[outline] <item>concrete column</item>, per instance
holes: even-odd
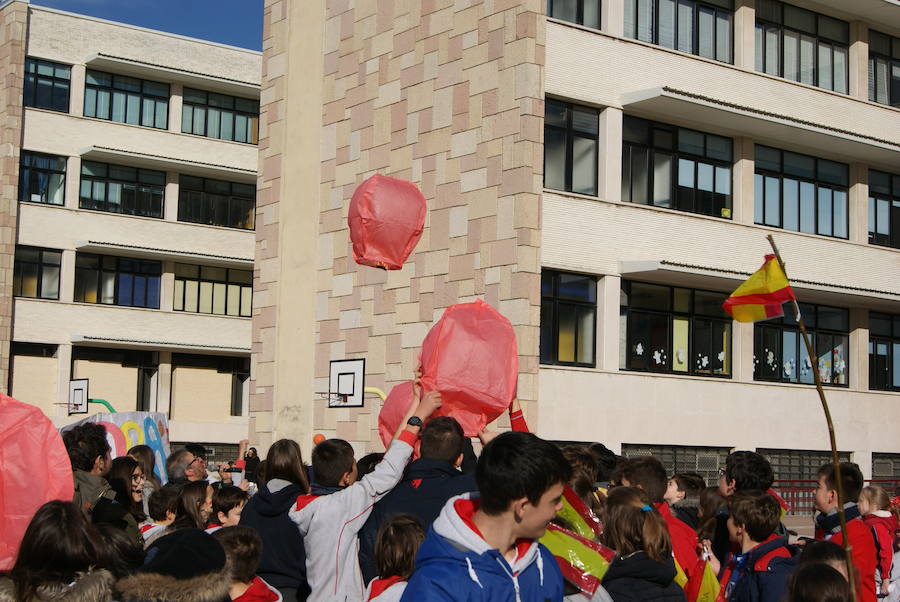
[[[599,369],[614,371],[619,369],[620,323],[620,302],[621,280],[620,276],[607,275],[599,279],[597,287],[597,326],[596,364]]]
[[[849,353],[845,360],[847,364],[849,385],[852,390],[869,391],[869,356],[868,352],[869,334],[868,324],[869,320],[868,310],[857,308],[850,308],[850,315]]]
[[[69,388],[69,382],[72,377],[72,345],[67,343],[57,345],[57,376],[58,392],[57,403],[62,404],[68,404]],[[56,417],[65,417],[67,414],[67,405],[56,405]]]
[[[868,199],[869,195],[868,176],[868,168],[866,164],[854,163],[850,165],[850,187],[848,197],[848,230],[849,240],[862,243],[868,243]]]
[[[60,303],[72,303],[74,298],[75,274],[75,268],[76,254],[75,250],[66,249],[62,251],[60,271],[59,296]]]
[[[856,21],[850,23],[849,72],[848,91],[851,96],[863,100],[868,100],[868,25],[862,22]]]
[[[755,70],[755,0],[738,0],[735,4],[734,29],[734,65],[751,71]]]
[[[624,36],[624,2],[629,0],[601,0],[601,31],[610,35],[619,36]]]
[[[170,96],[168,122],[168,131],[181,133],[181,126],[183,99],[183,85],[176,83],[170,84]]]
[[[71,156],[67,158],[64,206],[71,209],[75,209],[79,208],[81,156]]]
[[[872,450],[856,450],[851,453],[850,458],[852,462],[858,464],[863,477],[866,480],[872,479],[873,472],[872,459]]]
[[[599,132],[600,160],[599,171],[599,183],[598,192],[601,199],[616,202],[621,201],[622,145],[623,110],[615,108],[607,108],[600,113]]]
[[[172,355],[171,351],[159,351],[159,362],[157,376],[157,390],[155,411],[169,413],[171,418],[172,370]]]
[[[160,311],[173,311],[174,299],[174,269],[175,263],[171,261],[164,261],[162,267],[162,273],[160,289]]]
[[[83,116],[84,112],[84,100],[85,84],[86,66],[82,64],[77,64],[72,66],[71,72],[70,89],[70,114],[74,116]]]
[[[733,201],[732,206],[732,219],[735,223],[754,224],[754,204],[755,190],[754,186],[755,154],[755,144],[752,138],[739,137],[734,139]]]
[[[744,323],[732,321],[732,342],[733,346],[732,353],[732,379],[736,382],[753,382],[754,364],[754,327],[753,323]]]
[[[164,212],[163,216],[165,220],[172,221],[177,221],[178,211],[178,197],[179,193],[178,178],[178,174],[174,172],[167,172],[166,177],[166,183],[164,197]]]

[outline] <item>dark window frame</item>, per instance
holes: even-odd
[[[71,65],[32,57],[26,57],[24,68],[25,72],[23,83],[23,106],[37,108],[66,113],[70,111],[71,85]],[[50,103],[39,102],[38,90],[42,84],[50,86]],[[41,67],[52,69],[52,75],[40,73]],[[57,70],[68,71],[68,76],[57,75]]]
[[[623,371],[634,372],[660,373],[726,379],[733,378],[733,329],[732,318],[722,308],[721,315],[712,316],[697,309],[697,293],[719,297],[724,301],[728,293],[630,280],[623,280],[621,284],[620,322],[624,321],[625,345],[621,358],[624,362],[620,367]],[[649,341],[635,341],[633,324],[638,320],[655,321],[659,324],[664,320],[666,327],[666,338],[665,357],[652,355]],[[632,302],[632,288],[634,284],[667,289],[667,309],[635,307]],[[686,359],[680,362],[686,364],[687,370],[674,370],[672,361],[678,351],[674,349],[675,329],[675,319],[686,320],[687,328],[687,342]],[[715,349],[716,325],[721,329],[721,335],[727,343],[721,368],[716,368],[712,356]],[[697,339],[703,329],[707,329],[709,353],[706,357],[706,365],[702,364],[703,358],[697,350],[700,343]],[[676,291],[684,291],[689,294],[688,311],[676,310]],[[638,361],[631,361],[640,356],[645,367],[640,367]],[[637,352],[637,344],[641,344],[642,350]],[[624,304],[627,297],[630,304]]]
[[[734,192],[734,140],[729,137],[625,115],[623,125],[622,168],[622,202],[648,205],[725,219],[732,219]],[[656,193],[655,171],[657,155],[671,157],[669,195],[666,203],[657,202]],[[636,194],[637,187],[633,177],[635,162],[641,159],[641,155],[645,156],[646,182],[643,203]],[[731,159],[725,160],[710,155],[710,137],[727,140],[731,150]],[[688,134],[703,136],[703,155],[680,149],[681,137]],[[703,191],[698,187],[701,164],[709,165],[712,171],[712,191]],[[693,162],[692,186],[681,186],[680,181],[681,162]],[[646,140],[642,142],[626,139],[628,123],[646,129]],[[717,183],[720,169],[728,169],[728,195],[717,191]],[[670,144],[666,146],[657,140],[670,139]],[[701,201],[708,210],[699,210]]]
[[[59,294],[62,266],[62,251],[57,249],[17,245],[14,260],[13,297],[53,300],[59,300]],[[36,295],[23,294],[24,282],[23,269],[27,266],[36,266]],[[56,296],[49,296],[42,294],[45,282],[44,274],[46,269],[51,272],[55,269],[56,273]],[[38,252],[38,261],[27,259],[23,256],[25,251]],[[45,255],[52,254],[57,255],[55,263]]]
[[[227,268],[216,266],[206,266],[190,264],[175,264],[175,286],[173,310],[186,313],[194,313],[238,317],[252,317],[252,270],[246,270]],[[208,283],[213,285],[211,293],[210,312],[200,311],[201,288],[203,283]],[[187,306],[188,289],[187,282],[197,282],[197,310],[193,311],[183,308]],[[225,313],[218,313],[214,311],[216,295],[216,284],[225,285]],[[238,313],[229,313],[228,286],[238,286],[240,290],[238,298]],[[217,279],[204,276],[204,268],[222,269],[226,272],[225,279]],[[197,268],[197,277],[191,277],[179,274],[179,267]],[[250,291],[250,306],[246,314],[242,312],[244,290]],[[232,278],[234,272],[245,272],[249,274],[249,283]],[[179,304],[178,294],[179,282],[182,283],[181,299]]]
[[[166,172],[134,167],[130,166],[83,160],[80,172],[81,176],[79,188],[79,208],[89,210],[162,219],[164,215]],[[117,205],[110,200],[110,186],[120,185],[120,201]],[[134,170],[134,179],[128,179],[113,175],[113,170]],[[98,190],[97,186],[102,187],[103,199],[94,199],[92,194]],[[96,169],[103,168],[106,175],[91,174],[89,165]],[[85,196],[85,184],[89,185],[91,196]],[[162,183],[152,183],[150,179],[161,179]]]
[[[542,286],[541,299],[541,317],[539,353],[540,364],[551,365],[585,367],[596,368],[597,328],[597,281],[594,276],[553,270],[543,269],[541,275]],[[574,310],[576,315],[573,344],[574,353],[577,361],[580,340],[579,337],[578,318],[585,312],[591,313],[593,327],[591,331],[591,362],[567,361],[559,361],[559,327],[560,305]],[[594,301],[574,299],[570,297],[564,297],[559,294],[559,286],[560,276],[574,276],[590,280]],[[545,328],[552,335],[548,340],[545,336]],[[545,289],[545,284],[549,284],[549,290]]]
[[[849,165],[843,163],[757,144],[754,174],[754,224],[833,238],[848,240],[850,230]],[[785,180],[796,181],[798,186],[797,205],[797,230],[785,228]],[[802,176],[784,171],[784,153],[814,161],[815,177]],[[802,195],[800,191],[803,184],[813,185],[812,203],[814,231],[803,230]],[[820,192],[823,188],[831,191],[831,234],[820,231]],[[778,217],[777,224],[770,222],[767,209],[767,179],[778,179]],[[836,164],[844,167],[847,183],[842,185],[827,181],[820,174],[820,166],[822,162]],[[835,235],[835,214],[834,192],[842,192],[844,197],[844,236]],[[760,166],[759,149],[767,149],[779,153],[779,171]]]
[[[123,367],[137,368],[137,376],[135,405],[136,411],[152,411],[151,393],[153,392],[152,377],[158,373],[159,355],[156,351],[77,346],[72,347],[70,374],[75,374],[75,360],[99,362],[118,363]]]
[[[115,74],[96,70],[88,69],[86,74],[84,104],[84,116],[120,123],[164,130],[168,129],[169,110],[171,87],[168,83]],[[128,120],[128,101],[131,96],[138,96],[137,122]],[[123,119],[114,119],[115,94],[124,95]],[[153,101],[152,123],[145,123],[146,105]],[[152,90],[152,86],[163,86],[167,89],[165,95]],[[129,89],[126,79],[137,83],[139,90]],[[109,84],[91,82],[89,78],[99,79],[108,78]],[[108,99],[104,108],[101,104],[101,94],[108,94]],[[164,114],[159,116],[158,103],[164,103],[165,109]],[[91,95],[93,95],[93,104],[91,105]]]
[[[258,100],[234,96],[192,88],[184,88],[183,93],[183,99],[181,131],[183,133],[248,144],[257,145],[259,137],[259,121],[260,113]],[[222,116],[229,113],[231,126],[231,137],[209,135],[210,115],[211,109],[219,111]],[[246,139],[238,139],[237,134],[238,117],[243,117],[247,119],[246,132]],[[256,111],[237,108],[240,103],[255,103]],[[203,124],[201,128],[195,128],[198,110],[203,110],[202,117]],[[230,106],[218,106],[210,102],[211,94],[220,99],[218,103],[223,104],[230,101]],[[191,95],[198,97],[203,96],[203,101],[191,100]],[[219,131],[222,132],[220,120]]]
[[[870,101],[895,107],[900,107],[900,75],[893,76],[894,69],[900,72],[900,38],[881,33],[873,30],[869,30],[868,84]],[[886,75],[888,80],[885,84],[886,99],[880,99],[878,93],[879,81],[877,65],[879,61],[886,64]],[[885,53],[873,48],[879,35],[886,39],[880,43],[887,44],[889,52]]]
[[[179,192],[178,221],[211,225],[249,230],[255,229],[256,192],[254,185],[182,175],[179,180]],[[225,219],[217,219],[217,210],[213,203],[217,201],[225,200]],[[253,197],[245,196],[235,193],[235,186],[253,188]],[[218,185],[228,185],[229,194],[220,194],[210,190]],[[239,225],[248,223],[239,219],[243,215],[250,220],[250,225]],[[199,188],[193,187],[197,182],[199,182]]]
[[[760,16],[762,12],[757,5],[755,31],[756,46],[760,62],[754,66],[756,71],[783,78],[843,94],[849,94],[849,74],[850,52],[849,23],[833,17],[776,0],[757,0],[770,4],[773,9],[778,9],[779,15],[777,19],[770,19]],[[796,35],[798,41],[805,37],[811,37],[813,41],[813,82],[802,82],[801,54],[798,43],[797,62],[797,79],[788,78],[785,74],[785,47],[784,42],[786,30]],[[815,32],[807,31],[785,24],[785,6],[791,10],[810,14],[815,24]],[[778,66],[777,73],[766,72],[767,56],[767,48],[765,42],[766,33],[776,29],[778,33]],[[820,66],[820,48],[823,44],[831,49],[831,87],[823,86],[822,72]],[[823,19],[835,21],[843,25],[847,33],[846,42],[829,37],[821,32]],[[835,47],[843,48],[845,57],[843,79],[845,90],[836,90],[834,51]]]
[[[625,26],[628,26],[627,20],[629,12],[634,16],[634,30],[624,32],[625,37],[642,41],[663,47],[728,64],[734,64],[734,3],[729,0],[690,0],[692,12],[691,29],[691,50],[680,48],[678,2],[671,2],[674,12],[672,24],[672,46],[660,42],[660,0],[647,0],[650,4],[650,39],[641,38],[640,26],[641,20],[640,16],[641,0],[625,0]],[[713,23],[711,48],[714,56],[701,55],[700,38],[700,28],[701,14],[704,10],[712,12]],[[727,57],[721,57],[718,52],[720,46],[718,25],[720,14],[726,15],[729,24],[728,39],[725,44]]]
[[[876,312],[869,312],[869,341],[868,345],[869,365],[869,390],[900,392],[900,375],[894,370],[900,362],[900,315],[885,314]],[[887,321],[887,329],[878,329],[873,326],[873,319]],[[876,353],[880,344],[885,346],[884,354]],[[884,357],[883,367],[879,367],[878,356]]]
[[[76,257],[74,302],[154,309],[159,309],[160,305],[162,270],[162,262],[135,258],[77,252]],[[103,301],[105,279],[111,276],[113,285],[112,301]],[[135,303],[135,290],[137,279],[144,279],[143,303]],[[89,277],[93,282],[96,299],[91,301],[87,295],[91,281],[84,281]],[[151,299],[150,283],[152,278],[156,278],[155,299]],[[96,267],[86,265],[91,259],[96,261]],[[134,265],[130,270],[122,266]],[[126,303],[127,298],[132,301]]]
[[[23,150],[20,157],[20,166],[18,200],[24,202],[37,203],[55,206],[65,206],[65,188],[67,157]],[[49,202],[49,188],[54,176],[61,176],[58,187],[61,191],[61,203]],[[46,179],[43,188],[40,193],[41,200],[33,200],[32,190],[36,188],[41,189],[42,179]],[[50,167],[41,167],[35,166],[35,160],[46,161]],[[52,166],[54,162],[62,162],[62,167],[54,169]],[[25,198],[27,190],[29,198]]]
[[[594,108],[548,97],[545,101],[545,118],[544,122],[545,136],[544,171],[544,187],[554,190],[558,190],[597,197],[599,189],[599,162],[600,156],[599,133],[599,110]],[[576,138],[592,141],[595,160],[592,189],[588,191],[574,190],[574,147]],[[546,147],[548,130],[562,134],[565,140],[564,186],[562,189],[549,187],[547,182],[548,166]],[[574,116],[577,111],[591,116],[596,121],[597,127],[591,132],[574,129]],[[565,110],[565,126],[555,125],[547,116],[549,108],[554,106]]]
[[[811,358],[807,357],[806,347],[794,316],[788,316],[754,323],[754,381],[763,382],[814,385],[814,377],[812,370],[819,367],[822,385],[844,388],[850,388],[849,363],[852,358],[850,344],[849,310],[845,308],[815,304],[801,303],[799,305],[815,352],[821,365],[823,357],[820,351],[826,342],[830,341],[829,347],[832,351],[837,347],[833,342],[842,337],[844,348],[844,370],[836,370],[833,356],[827,360],[831,373],[831,378],[823,378],[820,367],[812,366]],[[821,310],[845,312],[847,330],[822,327],[818,326]],[[787,333],[793,338],[791,358],[787,362],[794,362],[788,375],[784,375],[785,361],[784,344]],[[766,337],[777,332],[772,340],[774,349],[766,347]],[[842,376],[846,382],[833,382],[834,378]],[[810,366],[801,365],[804,360],[809,360]],[[767,365],[769,374],[764,374]],[[772,353],[772,361],[767,357]]]
[[[547,14],[549,17],[577,24],[586,27],[599,30],[601,27],[601,18],[600,14],[601,8],[601,0],[547,0]],[[590,3],[595,5],[596,23],[585,23],[585,4]],[[561,13],[560,6],[566,6],[564,2],[575,3],[575,14],[573,19]]]
[[[869,170],[868,226],[868,240],[869,244],[894,248],[900,248],[900,175],[891,174],[875,170]],[[882,224],[879,218],[880,212],[879,207],[886,207],[886,224]],[[887,230],[886,234],[879,232],[883,225]],[[881,183],[875,183],[879,179],[884,179],[886,186]]]

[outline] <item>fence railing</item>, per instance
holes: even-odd
[[[772,486],[790,506],[789,515],[811,515],[816,512],[814,504],[814,492],[818,484],[817,480],[776,480]],[[865,481],[865,485],[877,485],[883,488],[892,498],[900,485],[900,479],[873,479]]]

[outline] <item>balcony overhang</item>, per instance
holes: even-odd
[[[197,353],[214,355],[247,356],[251,353],[250,347],[237,347],[197,344],[173,341],[157,340],[142,340],[118,338],[78,334],[72,334],[71,339],[72,343],[80,346],[125,349],[180,351],[188,353]]]
[[[88,240],[76,242],[76,251],[106,254],[113,254],[120,256],[182,263],[199,264],[249,270],[253,270],[253,257],[232,257],[180,250],[145,247],[120,243]]]
[[[900,0],[855,0],[851,3],[846,0],[809,0],[801,6],[850,21],[858,20],[870,23],[880,30],[885,29],[884,33],[895,35],[900,27],[897,23],[897,12],[900,8]]]
[[[185,86],[247,98],[259,99],[260,87],[259,83],[236,80],[203,73],[195,72],[157,64],[102,53],[98,53],[87,57],[86,64],[87,68],[112,72],[118,74],[148,79],[179,83]]]
[[[665,260],[620,260],[619,265],[619,273],[624,278],[674,286],[703,289],[729,293],[750,276],[752,272],[746,272],[715,267],[684,264]],[[836,284],[792,278],[791,285],[801,302],[817,303],[826,305],[863,307],[871,310],[895,313],[900,309],[900,290],[880,290],[866,289]]]
[[[900,164],[900,142],[887,140],[825,125],[810,122],[671,88],[661,87],[622,94],[621,103],[625,111],[648,117],[655,117],[671,120],[674,116],[685,122],[738,136],[748,136],[760,141],[778,146],[813,152],[819,149],[828,149],[828,155],[849,162],[862,162],[886,168]]]
[[[225,165],[195,161],[173,157],[162,156],[100,146],[91,146],[80,149],[80,154],[83,159],[113,163],[126,164],[130,166],[165,171],[173,171],[178,173],[203,177],[220,179],[249,184],[256,184],[257,174],[255,170],[239,168]]]

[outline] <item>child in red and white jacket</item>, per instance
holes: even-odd
[[[891,503],[889,496],[880,486],[865,486],[860,493],[858,504],[858,508],[864,522],[873,530],[878,550],[878,572],[876,576],[877,585],[881,594],[888,594],[891,582],[891,573],[894,550],[893,546],[895,533],[900,526],[894,514],[890,511]]]
[[[406,583],[415,569],[415,559],[419,548],[425,537],[425,532],[415,517],[408,514],[400,514],[395,516],[381,527],[377,536],[374,552],[376,566],[379,576],[370,583],[366,592],[366,601],[371,602],[399,602],[406,587]]]

